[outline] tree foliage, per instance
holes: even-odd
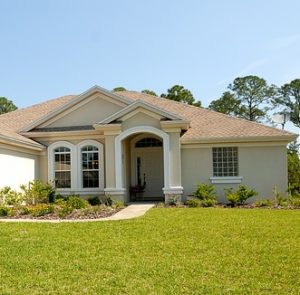
[[[157,95],[154,91],[147,89],[143,90],[140,92],[147,94],[155,96],[157,96]]]
[[[289,145],[287,158],[288,160],[288,176],[289,188],[293,196],[294,195],[300,195],[300,160],[298,150],[299,152],[299,146],[300,145],[295,142]]]
[[[115,91],[126,91],[127,89],[121,86],[117,86],[119,87],[116,87],[112,90]]]
[[[180,85],[173,85],[169,90],[168,88],[167,93],[162,93],[161,96],[162,97],[172,100],[185,103],[190,105],[194,105],[199,107],[201,106],[201,102],[199,101],[195,102],[193,95],[190,90],[187,89]]]
[[[237,77],[228,87],[232,92],[235,98],[239,104],[238,112],[238,116],[251,121],[260,121],[266,116],[269,109],[268,104],[271,98],[275,96],[276,90],[275,86],[271,85],[271,86],[268,85],[265,79],[255,76]]]
[[[291,121],[295,126],[300,128],[300,79],[296,79],[288,83],[287,83],[280,87],[278,91],[278,96],[273,99],[272,101],[275,106],[282,106],[287,108],[290,112],[290,119]]]
[[[271,98],[275,97],[276,91],[276,87],[273,85],[269,86],[266,81],[262,78],[254,76],[237,77],[228,87],[230,91],[227,91],[223,93],[222,97],[218,99],[211,102],[209,108],[219,112],[236,116],[252,121],[260,121],[266,118],[269,108],[268,104]]]
[[[216,100],[214,100],[210,103],[209,108],[215,111],[229,115],[233,115],[237,116],[239,113],[239,103],[232,93],[228,91],[227,91],[223,93],[222,97]]]
[[[0,115],[6,113],[13,111],[17,109],[17,106],[10,100],[4,97],[0,97]]]

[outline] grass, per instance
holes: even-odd
[[[172,209],[156,208],[149,211],[144,217],[133,220],[89,223],[70,223],[56,224],[0,223],[0,294],[171,294],[300,294],[300,211],[293,210],[231,209],[207,209],[203,208],[187,209]]]

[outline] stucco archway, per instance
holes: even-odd
[[[115,160],[116,182],[116,186],[117,190],[124,190],[123,179],[122,155],[122,141],[132,135],[140,133],[146,133],[155,135],[162,139],[163,143],[163,147],[164,177],[164,186],[163,191],[170,188],[170,168],[169,157],[170,139],[168,134],[163,131],[151,126],[139,126],[137,127],[133,127],[126,130],[120,134],[115,138]]]

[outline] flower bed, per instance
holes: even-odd
[[[112,215],[124,208],[124,204],[121,202],[115,201],[108,196],[102,197],[92,197],[86,200],[77,195],[71,195],[67,196],[57,195],[51,184],[36,181],[31,183],[27,186],[22,186],[22,192],[17,192],[7,187],[1,190],[0,191],[0,218],[13,219],[42,219],[46,220],[61,219],[91,219],[104,218]]]

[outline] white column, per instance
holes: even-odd
[[[183,189],[181,179],[181,152],[180,135],[180,131],[178,130],[166,130],[169,136],[169,150],[168,154],[169,158],[169,187],[164,189],[164,192],[166,196],[166,200],[167,200],[169,196],[173,195],[180,196],[180,198],[183,193]]]

